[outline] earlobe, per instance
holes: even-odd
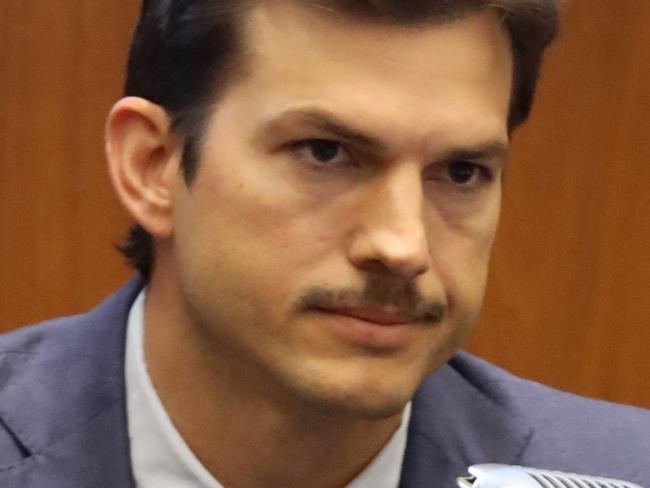
[[[106,149],[109,171],[114,187],[122,203],[134,219],[152,235],[160,237],[169,237],[172,232],[173,189],[178,174],[181,154],[176,137],[172,134],[169,116],[163,108],[144,99],[135,97],[129,97],[118,101],[109,114],[106,126]]]

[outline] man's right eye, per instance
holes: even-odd
[[[291,145],[292,150],[296,153],[300,160],[313,165],[322,167],[339,166],[344,166],[353,164],[353,159],[346,149],[337,141],[325,139],[309,139],[296,142]]]

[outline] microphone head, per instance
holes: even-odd
[[[552,471],[516,466],[497,464],[481,464],[468,467],[470,475],[465,477],[458,477],[457,486],[461,488],[561,488],[641,488],[639,485],[624,481],[612,479]]]

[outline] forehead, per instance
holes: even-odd
[[[488,137],[507,133],[506,123],[511,91],[512,59],[508,36],[495,12],[488,10],[446,23],[411,26],[365,21],[312,3],[287,0],[268,0],[257,5],[247,18],[245,37],[250,69],[249,86],[256,86],[255,93],[268,115],[300,104],[321,105],[328,111],[359,120],[380,132],[388,130],[398,138],[402,130],[413,136],[419,131],[422,137],[433,137],[437,129],[461,129],[466,134],[476,131],[492,132]]]

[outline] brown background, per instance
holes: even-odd
[[[514,154],[507,178],[502,227],[496,245],[485,311],[469,349],[515,372],[571,391],[650,407],[650,322],[649,318],[650,287],[650,147],[650,28],[650,2],[634,0],[572,0],[566,11],[564,33],[548,58],[534,115],[527,128],[517,134]],[[102,153],[102,129],[107,111],[120,94],[126,48],[139,3],[132,0],[2,0],[0,10],[0,329],[5,330],[49,317],[86,310],[131,275],[113,249],[129,222],[110,190]]]

